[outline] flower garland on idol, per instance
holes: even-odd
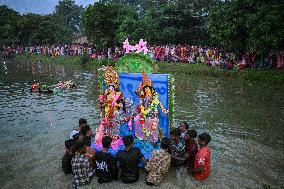
[[[143,71],[142,76],[142,81],[139,85],[138,89],[134,92],[138,95],[140,99],[140,104],[139,104],[137,109],[139,114],[138,113],[139,119],[139,125],[136,121],[136,126],[135,125],[136,132],[136,136],[141,140],[146,140],[150,142],[155,143],[157,142],[159,133],[158,126],[159,122],[158,115],[158,106],[160,105],[161,109],[163,113],[168,113],[168,109],[167,111],[159,100],[159,96],[158,94],[153,87],[152,82],[148,76]],[[138,119],[135,120],[137,121]]]
[[[103,68],[104,74],[103,74],[106,87],[105,91],[100,93],[99,98],[101,113],[101,122],[100,129],[96,132],[100,134],[98,134],[96,140],[101,140],[104,134],[105,135],[111,136],[114,138],[112,139],[117,139],[119,134],[119,128],[118,126],[114,124],[114,112],[121,108],[123,108],[123,95],[119,90],[118,74],[115,69],[111,66]]]

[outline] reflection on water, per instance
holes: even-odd
[[[284,143],[283,139],[284,135],[284,105],[283,88],[276,88],[275,86],[256,83],[241,83],[233,80],[176,75],[176,122],[186,121],[200,133],[205,131],[210,133],[212,137],[211,147],[212,159],[211,163],[212,171],[210,177],[207,181],[199,183],[188,177],[183,169],[177,170],[171,170],[161,188],[261,188],[267,185],[274,187],[284,187]],[[28,64],[24,63],[6,62],[1,61],[0,68],[0,125],[1,129],[0,136],[0,183],[3,188],[71,188],[71,175],[65,176],[61,170],[61,158],[64,152],[64,140],[68,138],[70,130],[76,126],[79,118],[86,117],[94,131],[98,124],[99,113],[97,109],[97,88],[96,75],[89,71],[79,68],[63,67],[62,65],[38,63]],[[37,94],[29,92],[30,83],[34,80],[51,84],[68,79],[73,79],[78,87],[55,95]],[[117,182],[103,185],[99,185],[93,180],[91,185],[85,188],[126,188],[130,186]],[[141,178],[138,183],[131,185],[132,188],[148,188],[144,183],[145,176],[142,172]]]

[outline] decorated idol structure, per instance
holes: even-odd
[[[168,74],[153,74],[159,70],[157,66],[147,53],[148,51],[146,46],[147,42],[145,42],[141,39],[135,46],[131,46],[126,38],[123,46],[127,54],[119,59],[115,67],[103,67],[99,69],[99,82],[100,88],[99,105],[101,112],[100,126],[96,131],[95,143],[91,146],[97,150],[101,150],[102,146],[102,138],[107,135],[113,138],[112,146],[110,151],[113,155],[118,151],[124,148],[122,137],[126,135],[132,135],[136,138],[134,146],[140,148],[145,158],[149,158],[153,149],[159,148],[159,139],[165,136],[169,138],[169,132],[170,128],[173,124],[174,100],[174,79]]]

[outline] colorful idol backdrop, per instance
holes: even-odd
[[[110,66],[99,68],[98,80],[100,87],[99,105],[101,112],[100,126],[96,131],[96,136],[92,148],[99,151],[102,149],[102,138],[105,136],[111,136],[113,139],[109,152],[115,155],[120,150],[124,149],[122,138],[127,135],[133,135],[135,139],[134,146],[140,148],[145,158],[149,160],[152,150],[159,149],[159,142],[162,137],[169,137],[170,127],[173,126],[174,104],[174,80],[172,76],[168,74],[153,74],[158,71],[158,67],[152,58],[147,54],[148,50],[146,46],[147,42],[141,40],[135,46],[131,46],[127,39],[124,43],[126,54],[118,60],[115,67]],[[137,52],[128,53],[133,50]]]

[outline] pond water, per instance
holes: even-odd
[[[175,122],[186,121],[199,132],[209,132],[213,140],[210,144],[211,152],[211,174],[208,180],[198,183],[185,174],[185,169],[171,169],[164,182],[157,188],[262,188],[266,187],[279,188],[284,187],[284,86],[275,86],[270,84],[242,82],[234,79],[226,79],[222,78],[175,75],[176,81],[176,106]],[[93,130],[98,126],[99,118],[96,74],[89,69],[52,64],[3,61],[0,64],[0,178],[1,188],[71,188],[71,175],[64,175],[61,169],[61,159],[64,153],[64,142],[69,136],[70,131],[77,126],[79,117],[86,117]],[[73,79],[78,87],[74,89],[64,91],[56,95],[37,94],[29,92],[30,84],[35,79],[42,82],[53,84],[61,80]],[[149,188],[145,183],[145,173],[141,171],[141,179],[133,185],[126,185],[119,182],[114,182],[107,184],[99,185],[95,179],[86,188]]]

